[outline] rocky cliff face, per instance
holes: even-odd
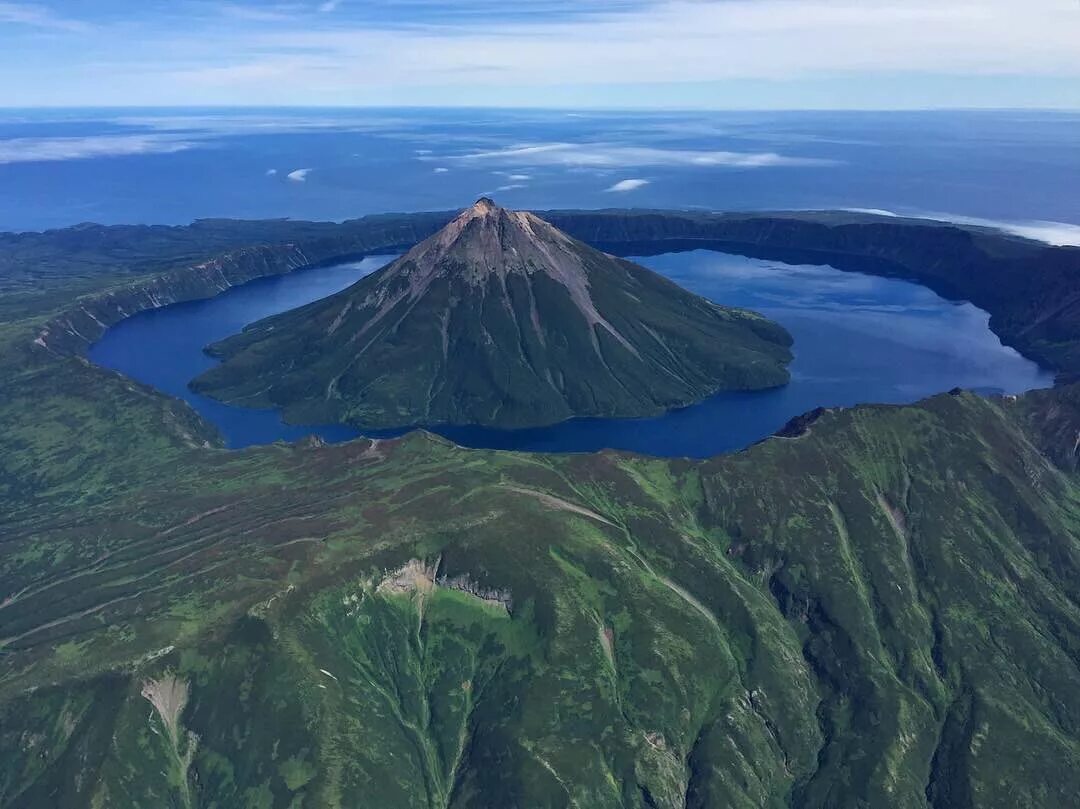
[[[719,306],[688,292],[643,267],[592,249],[532,214],[505,210],[484,198],[398,260],[338,295],[262,322],[209,349],[226,362],[194,381],[198,391],[245,406],[283,407],[287,418],[302,423],[335,420],[380,427],[441,423],[521,427],[551,423],[575,416],[641,416],[697,401],[720,389],[756,389],[786,383],[790,338],[782,328],[753,313]]]
[[[41,275],[113,276],[120,272],[115,286],[83,296],[44,324],[35,336],[37,344],[63,354],[80,354],[110,326],[138,312],[186,301],[211,297],[229,288],[262,277],[283,274],[305,266],[343,261],[372,254],[402,252],[446,224],[449,214],[373,215],[341,224],[276,221],[205,220],[182,228],[89,225],[41,234],[0,234],[0,292],[20,292],[28,282],[19,268],[42,265]]]
[[[136,313],[185,301],[211,297],[230,288],[260,277],[283,274],[313,262],[301,247],[294,245],[241,248],[196,264],[88,298],[46,324],[36,337],[37,344],[64,353],[79,353],[102,336],[107,328]]]

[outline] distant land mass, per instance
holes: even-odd
[[[1001,337],[1060,373],[1057,387],[1013,397],[983,397],[957,391],[910,405],[818,410],[743,452],[696,461],[607,452],[569,456],[466,450],[421,432],[389,441],[301,442],[226,451],[212,427],[182,402],[86,360],[88,344],[127,316],[311,264],[408,248],[441,228],[457,214],[392,215],[340,223],[204,221],[185,228],[88,226],[47,233],[0,235],[0,753],[0,807],[503,807],[686,809],[725,807],[1003,809],[1075,806],[1080,786],[1080,388],[1080,252],[982,230],[848,214],[723,214],[606,210],[543,215],[580,239],[629,255],[705,246],[915,280],[985,308]]]
[[[753,390],[786,384],[792,338],[782,327],[753,312],[717,305],[634,263],[608,255],[574,239],[532,213],[504,210],[485,197],[393,263],[334,296],[262,321],[208,349],[226,362],[194,380],[193,389],[238,406],[283,408],[286,419],[298,423],[346,422],[368,427],[397,427],[418,424],[475,424],[509,428],[544,425],[577,416],[640,417],[696,402],[719,390]]]

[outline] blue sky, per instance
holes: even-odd
[[[763,108],[1080,107],[1080,2],[1073,0],[575,0],[290,0],[270,2],[202,0],[0,0],[0,106],[373,105],[701,108]]]

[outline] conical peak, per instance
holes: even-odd
[[[508,212],[496,205],[490,198],[483,197],[463,211],[441,230],[429,239],[416,246],[408,255],[418,259],[421,255],[440,256],[457,244],[466,233],[474,234],[468,238],[474,240],[476,226],[486,231],[494,228],[498,220],[507,216]]]
[[[509,210],[499,206],[489,197],[481,197],[471,206],[466,208],[440,231],[432,237],[413,248],[409,257],[416,259],[426,255],[429,259],[443,257],[453,250],[464,249],[477,259],[481,253],[488,259],[480,263],[486,266],[491,266],[496,254],[509,250],[514,253],[526,243],[541,240],[565,242],[567,238],[557,230],[528,212]]]
[[[475,220],[479,220],[483,223],[488,224],[504,217],[512,212],[501,207],[488,197],[481,197],[470,207],[464,209],[457,219],[461,224],[466,224]]]
[[[441,230],[416,246],[386,269],[383,278],[393,277],[399,273],[408,278],[408,296],[417,298],[426,293],[435,279],[451,277],[474,287],[485,287],[491,277],[505,278],[509,275],[545,275],[565,289],[590,326],[599,324],[636,354],[626,339],[602,317],[592,300],[586,258],[591,253],[601,261],[614,261],[609,256],[573,240],[559,229],[530,212],[507,210],[496,205],[490,198],[483,197],[470,207],[465,209]]]

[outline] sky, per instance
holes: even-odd
[[[0,1],[0,106],[464,106],[577,108],[824,109],[1012,108],[1080,108],[1080,0],[453,0],[41,0]]]

